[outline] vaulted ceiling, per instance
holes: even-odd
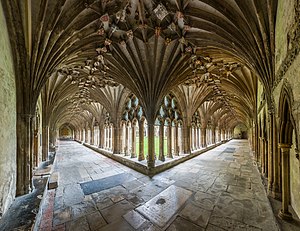
[[[172,91],[192,114],[207,100],[215,103],[214,111],[223,108],[231,113],[237,121],[245,121],[254,116],[256,103],[256,86],[258,77],[263,84],[268,94],[271,90],[274,79],[274,29],[277,5],[277,0],[119,0],[28,0],[24,1],[4,0],[4,6],[7,10],[7,17],[10,21],[10,29],[13,49],[21,51],[15,58],[22,85],[29,89],[33,99],[37,99],[42,89],[49,95],[54,94],[57,98],[52,109],[62,121],[68,121],[78,110],[75,105],[80,103],[83,112],[89,104],[89,113],[100,109],[98,103],[107,111],[111,111],[118,107],[111,102],[118,102],[130,92],[134,93],[139,99],[148,120],[155,120],[156,113],[159,109],[164,96]]]

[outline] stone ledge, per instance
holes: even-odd
[[[205,148],[205,149],[198,150],[190,154],[186,154],[183,156],[179,158],[170,161],[166,163],[163,163],[158,165],[153,168],[148,168],[148,166],[133,160],[119,156],[119,154],[113,154],[113,153],[97,147],[92,145],[75,140],[76,141],[81,144],[97,152],[118,162],[143,174],[150,176],[153,176],[168,169],[186,161],[214,148],[229,141],[230,140],[224,141],[222,141],[218,143]]]

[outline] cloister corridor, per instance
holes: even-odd
[[[75,141],[60,141],[54,164],[54,169],[59,172],[60,176],[58,189],[48,190],[46,199],[42,205],[42,216],[39,229],[42,230],[51,222],[53,230],[165,230],[207,230],[211,231],[224,230],[278,230],[278,228],[259,173],[253,159],[247,140],[232,140],[227,143],[150,178],[87,148]]]

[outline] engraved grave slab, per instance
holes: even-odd
[[[137,208],[136,210],[148,218],[152,222],[160,227],[164,227],[172,217],[181,207],[188,199],[192,195],[191,191],[172,185],[153,198],[143,205]]]

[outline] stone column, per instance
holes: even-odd
[[[103,144],[103,148],[106,149],[107,139],[107,132],[106,127],[105,125],[103,129],[104,133]]]
[[[90,132],[90,144],[93,145],[94,143],[94,127],[92,124]]]
[[[168,127],[168,131],[167,142],[168,151],[167,156],[169,158],[173,158],[172,153],[172,124],[170,123]]]
[[[147,164],[149,169],[150,169],[154,168],[155,164],[155,143],[154,134],[155,136],[154,124],[155,120],[153,118],[153,121],[149,120],[148,121],[148,160]]]
[[[131,154],[131,158],[135,158],[136,156],[136,124],[132,123],[132,138],[131,142],[132,146]]]
[[[201,131],[200,127],[197,128],[198,134],[198,147],[200,150],[201,146]]]
[[[126,142],[127,150],[126,155],[129,155],[130,153],[130,128],[128,125],[126,129],[128,130],[126,130],[127,134],[126,136],[127,138]]]
[[[107,150],[111,150],[111,144],[112,130],[110,124],[107,128]]]
[[[18,196],[26,194],[30,192],[31,190],[31,186],[30,181],[31,183],[30,174],[31,169],[30,162],[30,156],[32,152],[30,142],[32,142],[31,125],[32,116],[30,115],[24,115],[18,114],[17,117],[17,144],[18,142],[17,149],[17,180],[16,195]]]
[[[274,118],[274,114],[272,110],[269,110],[269,115],[268,119],[269,123],[269,142],[268,159],[268,193],[271,194],[272,194],[274,180],[273,175],[273,154],[273,136]]]
[[[142,121],[144,120],[140,121],[139,126],[139,153],[138,160],[141,161],[145,159],[144,152],[144,121]]]
[[[114,147],[115,143],[117,143],[118,136],[118,132],[116,131],[118,128],[117,126],[113,125],[111,125],[110,130],[110,150],[113,151],[114,151]]]
[[[199,139],[198,134],[198,130],[197,126],[195,126],[194,135],[195,138],[194,143],[194,149],[197,150],[198,150],[198,137]]]
[[[126,123],[124,124],[123,125],[123,152],[125,156],[127,152],[127,127]]]
[[[193,126],[190,126],[190,131],[189,129],[190,137],[190,148],[192,152],[194,149],[193,145],[194,147],[194,131]]]
[[[175,156],[179,156],[179,152],[178,137],[178,133],[179,135],[178,128],[178,124],[175,124],[174,137],[174,154]]]
[[[191,129],[190,125],[184,124],[183,123],[182,130],[182,137],[183,149],[183,153],[186,154],[190,154],[191,152]]]
[[[125,137],[126,133],[124,131],[124,123],[122,123],[121,126],[121,131],[120,129],[121,135],[120,133],[121,139],[120,141],[121,145],[121,149],[120,147],[121,153],[123,153],[124,155],[125,151]]]
[[[161,126],[160,124],[159,133],[159,160],[164,161],[165,161],[164,150],[164,123],[162,122]]]
[[[260,160],[259,153],[260,155],[259,150],[259,146],[258,142],[259,138],[259,131],[257,122],[255,120],[254,125],[254,130],[253,135],[254,149],[256,160],[257,163],[259,163],[259,158]]]
[[[87,143],[88,143],[88,130],[89,129],[85,128],[85,138],[84,142]]]
[[[290,193],[289,180],[290,182],[289,175],[289,154],[291,146],[290,144],[279,144],[279,148],[281,149],[282,163],[282,207],[278,214],[281,219],[286,220],[293,220],[292,215],[288,210]]]
[[[108,146],[109,142],[109,131],[108,127],[105,127],[105,149],[108,149],[109,145]]]
[[[122,142],[123,136],[122,138],[123,134],[122,132],[123,126],[122,128],[121,122],[117,121],[114,126],[113,129],[114,129],[113,133],[112,148],[113,146],[113,153],[118,154],[122,153]]]
[[[275,114],[273,114],[273,121],[274,119],[273,126],[273,141],[272,139],[273,146],[272,144],[273,150],[273,181],[272,194],[275,199],[280,199],[281,197],[281,192],[279,184],[280,184],[280,169],[279,165],[280,161],[280,153],[279,155],[280,150],[277,145],[278,144],[277,129],[275,119]]]
[[[39,132],[37,127],[34,131],[34,166],[31,167],[37,167],[39,163],[38,153],[39,143]]]
[[[264,138],[262,137],[260,137],[260,154],[261,162],[260,160],[261,164],[261,172],[263,175],[264,171],[265,156],[264,149],[265,151],[264,144]]]
[[[264,150],[265,148],[264,153],[265,153],[264,158],[265,164],[264,162],[264,166],[265,172],[264,170],[265,176],[266,177],[268,177],[268,140],[266,139],[264,139]]]
[[[30,122],[30,144],[29,167],[29,193],[33,188],[33,184],[32,179],[33,175],[34,161],[34,150],[35,132],[35,123],[36,117],[34,116],[32,116]]]
[[[102,124],[99,128],[99,137],[100,141],[99,142],[100,148],[104,148],[105,134],[104,125]]]
[[[178,150],[179,154],[181,154],[183,149],[182,144],[183,146],[182,137],[182,130],[181,126],[178,125]]]
[[[196,125],[194,129],[195,129],[194,136],[195,134],[195,137],[194,144],[195,142],[194,146],[195,150],[198,150],[199,149],[198,142],[199,137],[198,134],[198,128]]]
[[[201,144],[203,148],[206,148],[207,147],[206,138],[206,128],[201,128]]]
[[[210,145],[210,129],[208,128],[206,128],[206,146]]]
[[[49,147],[49,127],[47,126],[43,126],[42,129],[42,161],[46,161],[48,159]]]
[[[212,144],[216,144],[215,130],[215,127],[213,127],[212,130]]]

